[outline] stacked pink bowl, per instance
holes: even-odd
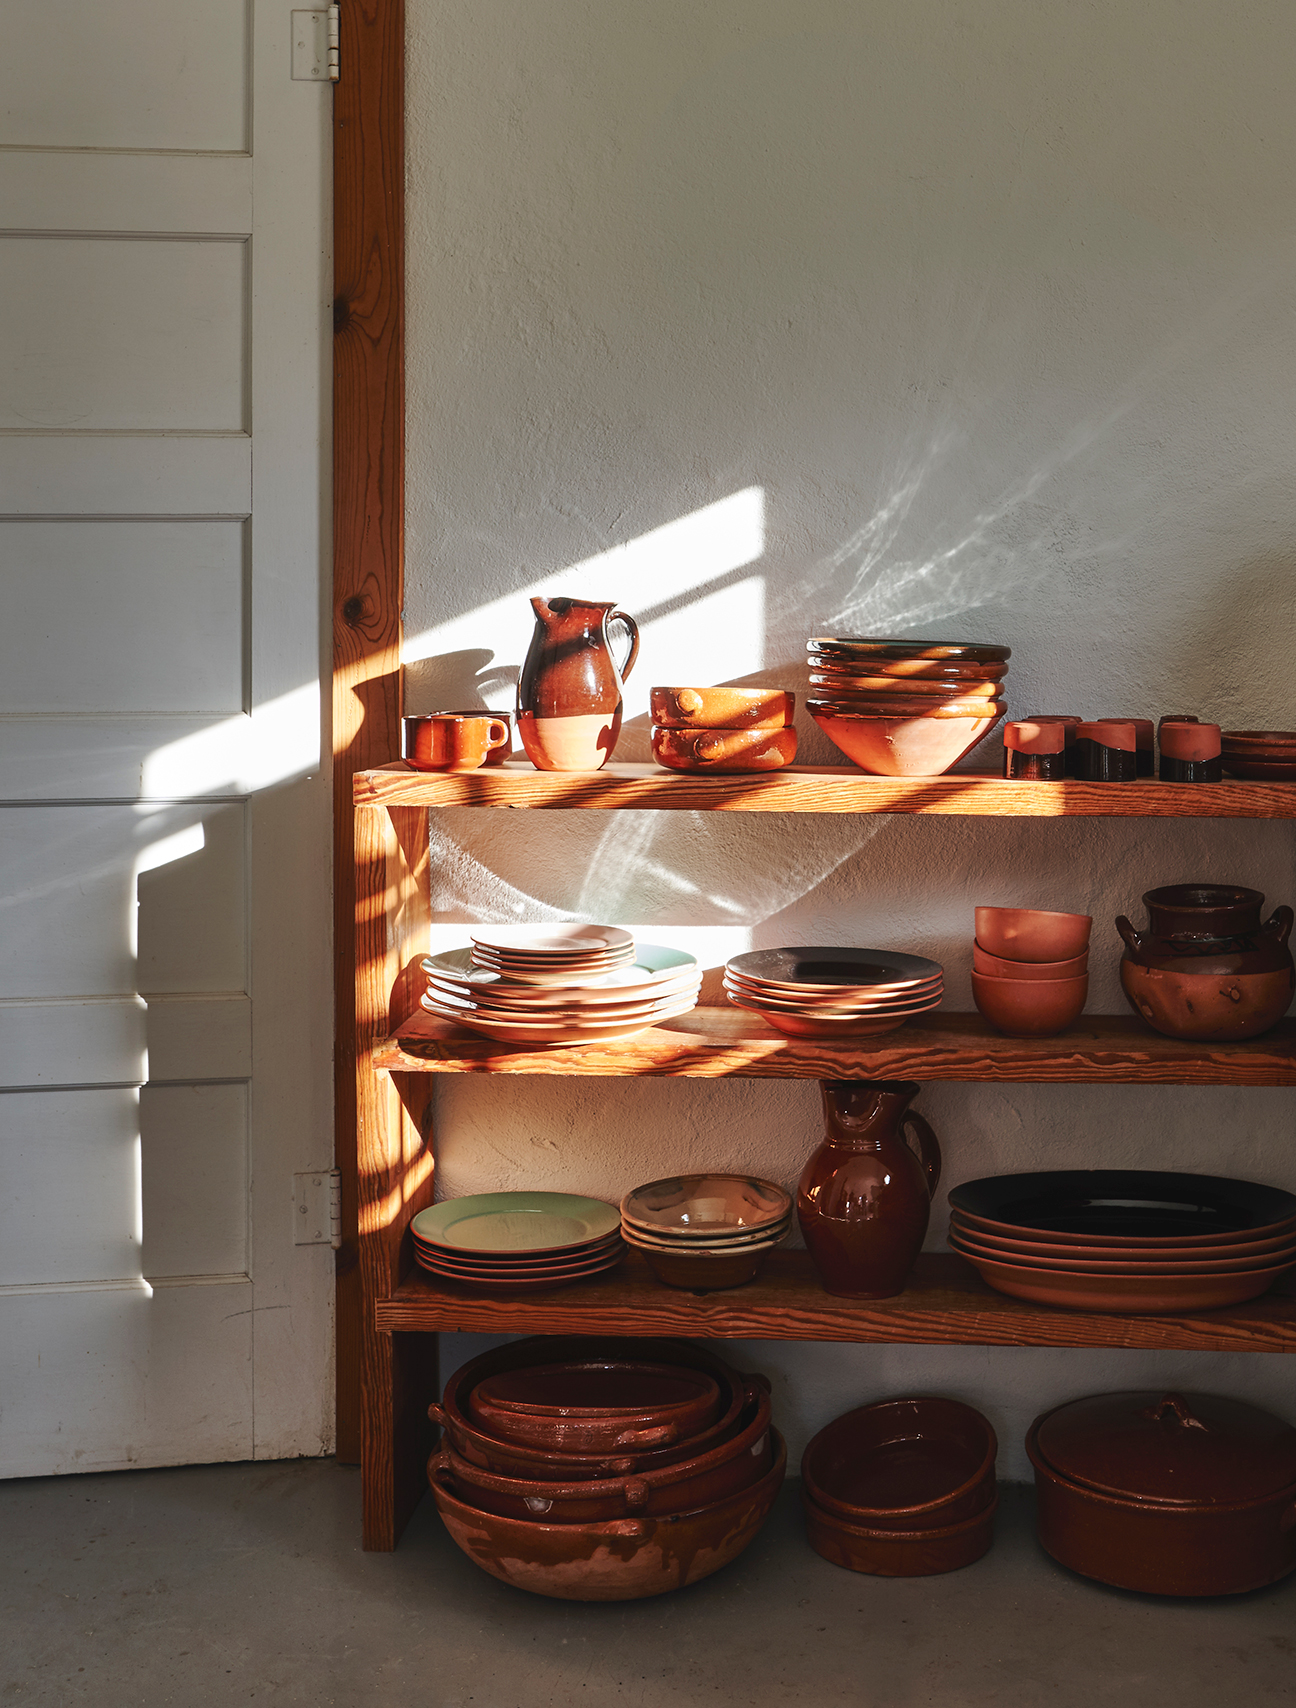
[[[976,933],[973,949],[972,989],[977,1009],[998,1030],[1010,1036],[1051,1036],[1066,1030],[1082,1013],[1088,994],[1088,949],[1092,916],[1038,910],[980,907],[975,909]]]

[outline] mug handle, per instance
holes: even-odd
[[[942,1154],[935,1134],[923,1117],[915,1111],[907,1111],[901,1122],[901,1131],[928,1175],[929,1196],[934,1197],[940,1178],[942,1166]]]
[[[617,667],[623,681],[629,676],[636,660],[639,648],[639,632],[635,620],[623,611],[615,610],[608,615],[607,623],[618,622],[622,623],[628,632],[630,644],[625,661]]]
[[[488,728],[487,751],[491,752],[509,744],[511,740],[511,733],[509,727],[502,719],[492,719]],[[496,731],[500,732],[497,738]]]

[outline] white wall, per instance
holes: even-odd
[[[802,686],[805,637],[823,630],[1008,641],[1010,710],[1152,715],[1181,709],[1237,726],[1290,726],[1296,579],[1296,245],[1291,224],[1296,46],[1282,5],[1103,1],[1080,8],[985,0],[655,3],[409,1],[409,682],[412,710],[481,700],[507,706],[531,623],[523,590],[577,586],[649,617],[619,757],[643,757],[649,684],[749,678]],[[819,941],[891,944],[944,960],[951,1008],[969,1008],[971,908],[979,900],[1084,909],[1096,915],[1092,1011],[1120,1009],[1114,918],[1152,885],[1197,877],[1256,885],[1276,904],[1296,894],[1291,830],[1267,825],[716,818],[699,815],[457,814],[436,826],[439,936],[460,941],[466,918],[594,917],[700,944],[711,962],[740,946]],[[442,1082],[437,1100],[443,1193],[540,1184],[616,1197],[631,1184],[691,1166],[748,1168],[792,1184],[821,1129],[815,1084],[512,1080]],[[1296,1187],[1290,1094],[1274,1091],[933,1085],[918,1099],[945,1143],[948,1182],[1014,1167],[1137,1164],[1223,1170]],[[937,1388],[983,1404],[1000,1428],[1007,1471],[1025,1474],[1019,1439],[1035,1410],[1077,1391],[1163,1381],[1241,1391],[1291,1409],[1291,1377],[1280,1359],[773,1344],[742,1352],[773,1371],[794,1447],[836,1411],[880,1393]],[[810,725],[802,757],[834,758]],[[943,1202],[928,1243],[943,1244]]]

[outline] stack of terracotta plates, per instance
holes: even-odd
[[[624,1242],[642,1251],[653,1273],[666,1284],[697,1290],[719,1290],[753,1281],[769,1252],[784,1241],[791,1229],[792,1196],[773,1182],[740,1175],[703,1174],[662,1179],[637,1187],[623,1198],[620,1209]]]
[[[561,927],[533,928],[526,955],[491,956],[484,941],[465,949],[428,957],[421,963],[429,984],[421,1005],[429,1012],[503,1042],[543,1045],[615,1042],[691,1009],[696,1004],[702,975],[696,958],[686,952],[650,945],[635,946],[630,933],[615,928]],[[597,932],[607,940],[616,963],[578,964],[566,951],[565,934]],[[552,954],[543,949],[546,941],[553,943]]]
[[[1198,1312],[1240,1303],[1264,1293],[1277,1277],[1296,1266],[1296,1195],[1276,1188],[1227,1178],[1157,1171],[1095,1170],[1013,1174],[968,1182],[950,1191],[950,1244],[969,1259],[993,1288],[1015,1296],[1069,1308],[1120,1313]]]
[[[531,1291],[563,1286],[614,1267],[624,1255],[617,1209],[599,1200],[575,1195],[541,1192],[504,1192],[470,1195],[448,1200],[419,1212],[410,1223],[417,1263],[432,1274],[476,1287]]]
[[[933,1575],[958,1569],[980,1559],[991,1546],[997,1501],[995,1473],[997,1438],[988,1420],[972,1408],[954,1400],[925,1397],[887,1401],[857,1409],[838,1418],[812,1439],[802,1458],[802,1491],[810,1543],[822,1556],[847,1569],[883,1576]]]
[[[815,637],[807,643],[810,667],[810,713],[836,746],[867,772],[892,776],[939,775],[951,768],[990,731],[1006,712],[1003,684],[1011,649],[1006,646],[847,637]]]
[[[431,1415],[444,1429],[443,1444],[428,1466],[434,1497],[447,1529],[466,1554],[494,1576],[533,1592],[566,1599],[615,1601],[659,1594],[705,1577],[735,1558],[750,1543],[769,1511],[786,1469],[785,1445],[771,1426],[768,1382],[737,1373],[701,1346],[671,1341],[593,1341],[543,1338],[509,1344],[456,1371]]]
[[[1296,732],[1247,730],[1221,732],[1222,767],[1228,775],[1238,778],[1260,781],[1296,781]]]
[[[560,924],[511,927],[476,926],[469,931],[475,963],[510,981],[540,985],[569,983],[575,980],[599,978],[631,965],[635,959],[633,934],[623,928],[583,924]]]
[[[724,988],[730,1002],[760,1014],[770,1025],[792,1037],[849,1038],[875,1035],[898,1028],[910,1017],[938,1007],[943,995],[943,969],[940,963],[918,956],[874,948],[794,947],[749,952],[731,959],[725,967]]]

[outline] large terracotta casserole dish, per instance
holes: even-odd
[[[918,1532],[950,1527],[985,1510],[994,1501],[997,1440],[992,1426],[982,1414],[958,1401],[929,1396],[886,1401],[852,1410],[829,1423],[806,1447],[801,1466],[805,1497],[822,1510],[863,1528]]]
[[[1222,1396],[1145,1391],[1098,1395],[1060,1406],[1036,1419],[1025,1443],[1035,1471],[1039,1539],[1044,1548],[1067,1568],[1119,1588],[1178,1597],[1237,1594],[1271,1584],[1296,1570],[1296,1429],[1259,1408]]]

